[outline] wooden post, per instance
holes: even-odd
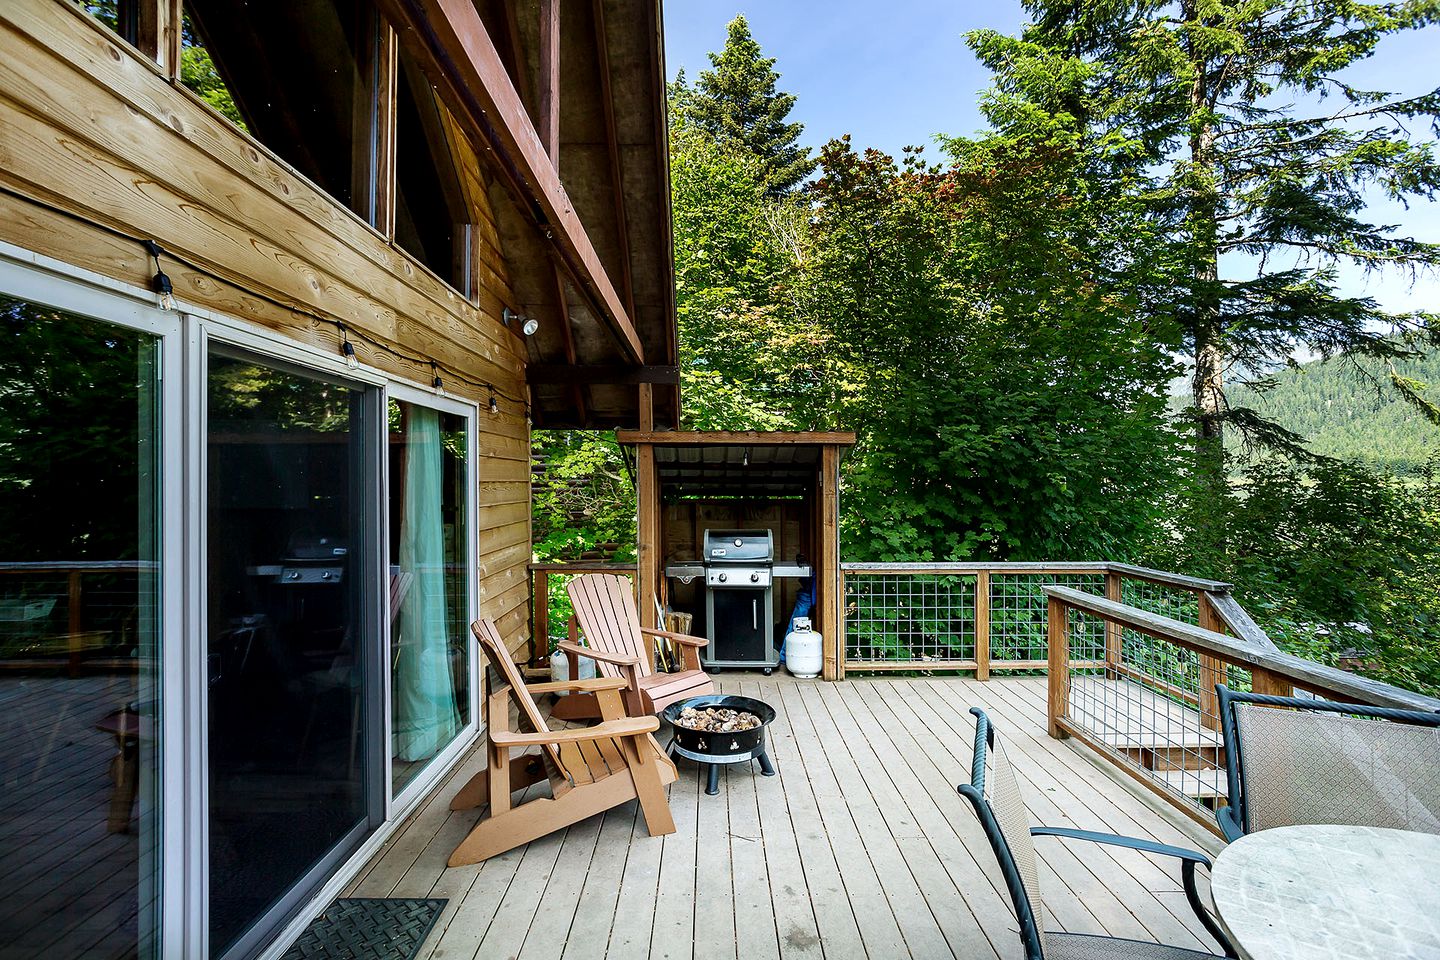
[[[977,665],[976,678],[983,681],[988,680],[990,673],[990,574],[987,569],[976,572],[975,587],[975,649]]]
[[[637,477],[637,603],[643,628],[657,628],[654,599],[657,595],[660,575],[660,496],[653,444],[641,443],[637,445],[636,471]]]
[[[817,496],[819,500],[816,558],[817,608],[820,614],[823,656],[822,675],[825,680],[842,680],[845,674],[844,659],[845,644],[844,629],[844,588],[838,553],[838,475],[839,451],[837,447],[826,445],[822,450],[821,466]]]
[[[139,50],[154,60],[165,75],[172,78],[179,76],[180,62],[181,4],[176,0],[139,0],[137,12],[137,30],[136,45]]]
[[[1252,693],[1274,696],[1289,697],[1294,695],[1293,683],[1282,676],[1262,668],[1255,667],[1251,669],[1252,683]]]
[[[1213,730],[1221,730],[1220,706],[1215,687],[1226,679],[1226,669],[1223,661],[1213,656],[1198,654],[1199,675],[1198,680],[1198,706],[1203,726]],[[1198,627],[1218,633],[1226,633],[1226,626],[1207,594],[1202,592],[1198,594]]]
[[[1116,673],[1122,661],[1123,647],[1123,630],[1120,625],[1106,621],[1104,625],[1105,633],[1105,656],[1107,671],[1112,675]],[[1105,576],[1105,594],[1107,599],[1117,603],[1122,602],[1123,579],[1119,574],[1107,572]]]
[[[69,675],[73,677],[78,675],[81,662],[82,639],[81,634],[81,601],[82,595],[81,574],[80,570],[72,570],[68,577],[68,646],[69,656],[68,663]]]
[[[535,653],[531,661],[543,661],[549,655],[549,619],[548,614],[549,572],[544,570],[534,572],[532,642],[532,649]],[[572,681],[576,677],[571,675]]]
[[[1069,650],[1068,609],[1052,596],[1048,599],[1047,612],[1048,678],[1048,728],[1050,736],[1060,738],[1064,736],[1058,721],[1068,715],[1068,699],[1069,683],[1068,670]]]

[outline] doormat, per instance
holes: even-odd
[[[441,913],[447,899],[349,898],[337,900],[314,921],[284,955],[283,960],[413,960]]]

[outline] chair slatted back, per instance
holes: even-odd
[[[1248,703],[1235,704],[1235,718],[1239,734],[1247,831],[1296,824],[1347,824],[1440,833],[1440,728],[1299,709],[1280,709]]]
[[[518,708],[522,725],[530,728],[527,732],[548,733],[548,726],[536,703],[527,689],[516,665],[507,651],[494,622],[487,617],[472,622],[471,628],[495,676],[509,688],[510,697]],[[554,744],[546,744],[543,748],[547,757],[568,780],[572,776],[562,761],[560,753]],[[492,680],[491,692],[496,692]]]
[[[589,574],[576,577],[566,585],[581,632],[591,648],[602,652],[639,658],[638,670],[642,677],[653,675],[654,670],[653,657],[643,636],[630,581],[623,576],[608,574]],[[597,667],[602,676],[623,678],[627,675],[621,667],[599,661]]]

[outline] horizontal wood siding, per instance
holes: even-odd
[[[12,0],[0,10],[0,240],[147,289],[155,268],[140,245],[127,237],[152,238],[174,256],[164,262],[179,301],[244,319],[331,354],[339,352],[336,329],[305,312],[347,324],[363,363],[412,382],[429,383],[429,370],[375,349],[361,337],[431,360],[513,398],[526,397],[524,345],[499,322],[501,308],[515,301],[479,170],[466,172],[482,254],[474,303],[453,290],[406,253],[79,12],[53,0]],[[511,649],[522,650],[528,639],[527,565],[530,558],[529,495],[529,428],[519,403],[502,398],[498,416],[487,414],[488,391],[449,377],[446,392],[480,402],[479,437],[481,612],[495,619]]]

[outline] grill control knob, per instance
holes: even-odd
[[[753,583],[758,582],[760,578],[758,572],[752,572],[750,575],[750,581]]]
[[[743,546],[743,540],[738,538],[734,540],[734,546],[739,547]]]
[[[728,578],[726,573],[723,572],[718,575],[719,582],[726,582]]]

